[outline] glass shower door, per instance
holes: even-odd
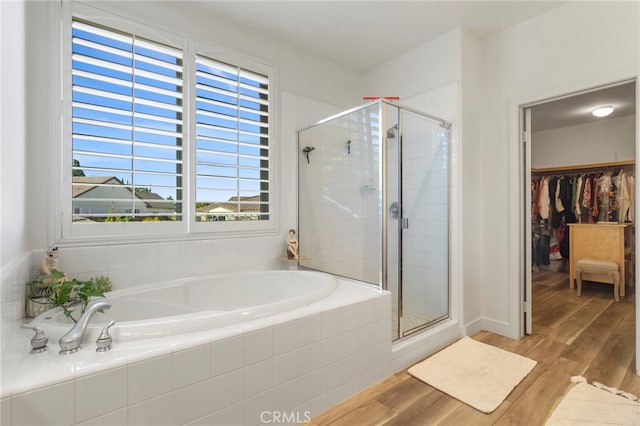
[[[449,234],[449,128],[441,123],[407,110],[400,110],[401,141],[399,151],[399,158],[401,201],[401,217],[397,222],[400,241],[400,309],[400,320],[399,335],[403,337],[447,317],[449,313]]]
[[[300,253],[307,256],[300,266],[373,284],[390,291],[392,300],[392,339],[396,340],[435,323],[449,316],[449,264],[448,260],[449,178],[449,129],[447,124],[410,109],[386,102],[376,102],[343,113],[298,131],[298,218]]]

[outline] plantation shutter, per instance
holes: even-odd
[[[183,82],[183,56],[181,50],[124,33],[80,21],[75,19],[72,25],[72,90],[73,220],[94,222],[166,220],[182,220]]]
[[[195,174],[196,184],[196,221],[257,220],[269,220],[269,120],[268,77],[260,74],[202,56],[196,56],[195,112],[196,124]]]

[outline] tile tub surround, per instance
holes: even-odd
[[[18,344],[7,345],[12,350],[2,356],[1,396],[3,424],[34,424],[43,425],[80,424],[262,424],[275,415],[296,415],[301,419],[321,411],[391,374],[391,311],[390,294],[349,280],[339,279],[339,289],[328,298],[305,307],[264,319],[211,331],[122,343],[114,342],[114,350],[97,354],[93,345],[87,345],[80,352],[67,356],[58,355],[57,342],[50,342],[50,351],[37,355],[28,354],[31,331],[15,329],[14,337]]]

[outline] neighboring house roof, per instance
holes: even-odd
[[[110,176],[87,177],[85,176],[73,176],[73,182],[74,184],[72,188],[73,197],[75,198],[86,193],[100,185],[124,185],[123,182],[116,177]],[[166,200],[156,193],[150,192],[140,192],[136,191],[135,194],[138,199],[143,200],[148,208],[153,209],[173,209],[174,207],[172,202]],[[129,191],[132,191],[128,185],[124,187]]]
[[[144,200],[148,208],[170,209],[174,208],[172,202],[166,200],[159,195],[155,193],[151,192],[140,192],[136,191],[136,195],[139,199]]]
[[[116,184],[123,185],[122,181],[120,181],[117,177],[109,176],[88,177],[84,176],[73,176],[72,196],[75,198],[89,191],[94,188],[98,185],[109,184]],[[75,185],[77,184],[86,184],[84,185]]]
[[[203,213],[226,212],[238,212],[238,201],[240,201],[240,212],[246,213],[251,212],[259,213],[261,210],[260,195],[254,195],[256,196],[239,197],[235,196],[230,198],[227,202],[220,202],[212,203],[197,209],[198,212]]]

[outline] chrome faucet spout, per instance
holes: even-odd
[[[80,349],[80,345],[83,339],[86,329],[91,318],[98,311],[111,308],[111,305],[103,301],[97,301],[88,307],[79,319],[71,329],[71,330],[59,339],[60,350],[59,354],[68,354],[76,352]]]

